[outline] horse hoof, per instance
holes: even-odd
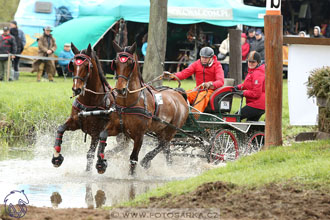
[[[129,174],[131,176],[135,176],[136,173],[135,168],[136,167],[130,167]]]
[[[133,176],[137,173],[135,171],[136,169],[137,161],[131,160],[130,161],[130,168],[129,175]]]
[[[63,164],[64,158],[60,153],[58,157],[54,157],[53,155],[52,162],[52,163],[54,167],[58,167],[61,166],[62,162]]]
[[[143,159],[141,162],[141,166],[146,169],[149,169],[151,165],[151,161],[149,160]]]
[[[96,168],[99,174],[103,174],[106,170],[107,166],[107,161],[104,159],[100,159],[102,160],[98,160],[96,164]]]

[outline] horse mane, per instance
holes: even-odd
[[[97,56],[95,51],[92,51],[91,58],[94,59],[97,66],[98,71],[101,82],[107,86],[108,88],[112,88],[111,87],[107,81],[105,76],[100,62],[98,56]],[[80,53],[87,55],[86,52],[87,54],[87,49],[82,49]]]

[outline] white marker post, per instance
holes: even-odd
[[[265,47],[266,75],[265,83],[266,97],[266,115],[265,138],[265,150],[270,146],[278,146],[282,145],[282,108],[283,68],[283,56],[282,52],[283,38],[283,18],[281,14],[281,0],[266,0],[266,16],[264,17],[265,39]]]

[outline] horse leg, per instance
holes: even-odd
[[[144,167],[146,169],[150,168],[151,162],[151,161],[160,151],[164,150],[165,146],[166,146],[166,142],[162,141],[159,141],[159,145],[153,150],[147,153],[140,163],[142,167]]]
[[[113,148],[110,150],[106,151],[106,155],[111,155],[116,154],[122,151],[129,146],[130,140],[124,133],[119,133],[116,137],[116,139],[117,145]]]
[[[52,164],[55,166],[53,167],[57,167],[61,166],[62,163],[64,159],[64,157],[60,154],[61,150],[62,138],[64,133],[67,128],[67,124],[66,123],[64,124],[59,126],[57,132],[54,148],[55,150],[54,155],[53,153]]]
[[[86,186],[86,190],[85,201],[89,209],[90,208],[94,208],[94,202],[92,190],[92,186],[89,182]]]
[[[106,142],[108,135],[108,134],[107,130],[105,130],[100,133],[100,138],[98,152],[97,156],[98,158],[96,165],[96,168],[99,174],[103,174],[106,170],[107,166],[107,162],[105,158],[104,160],[104,150],[107,144]]]
[[[138,155],[142,145],[143,141],[143,135],[140,136],[134,139],[134,147],[132,152],[130,156],[130,169],[129,173],[130,175],[134,175],[135,173],[136,165],[138,161]]]
[[[172,165],[173,159],[172,160],[172,155],[170,150],[170,146],[169,144],[165,144],[163,151],[163,152],[165,155],[166,160],[167,164],[168,165]]]
[[[95,154],[95,152],[97,145],[99,139],[96,137],[92,136],[92,138],[90,148],[88,152],[87,153],[87,164],[86,171],[90,171],[91,170],[91,166],[92,166]]]

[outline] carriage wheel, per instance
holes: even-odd
[[[223,162],[231,161],[235,160],[238,156],[239,155],[238,146],[237,140],[234,134],[229,130],[219,130],[213,138],[209,157],[209,161],[212,163],[217,164]]]
[[[249,155],[257,152],[261,150],[265,143],[265,134],[262,132],[258,131],[258,132],[253,133],[248,140],[247,146],[246,150],[245,155]]]

